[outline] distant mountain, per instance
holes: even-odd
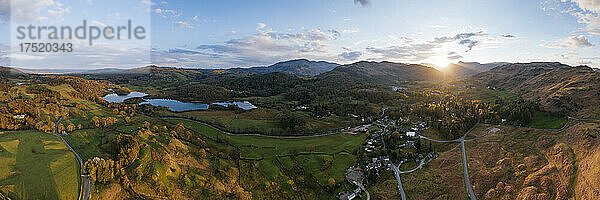
[[[591,67],[583,66],[573,67],[559,63],[516,63],[504,65],[476,75],[471,78],[475,86],[488,86],[521,95],[525,98],[539,102],[547,110],[567,113],[573,115],[585,117],[594,116],[600,116],[600,79],[600,73],[596,73]]]
[[[121,72],[126,71],[126,69],[114,68],[105,68],[101,69],[87,70],[80,73],[95,74],[104,74],[117,73]]]
[[[23,76],[27,76],[29,73],[24,70],[19,69],[15,68],[7,67],[0,66],[0,77],[5,78],[13,78]]]
[[[278,63],[265,67],[238,68],[233,68],[229,70],[234,71],[241,71],[259,74],[265,74],[275,72],[283,72],[291,75],[302,76],[312,76],[316,75],[333,70],[335,67],[339,66],[339,64],[322,61],[312,61],[305,59],[298,59]]]
[[[128,70],[126,69],[112,68],[105,68],[101,69],[94,69],[90,70],[82,69],[17,69],[26,73],[31,74],[91,74],[112,73],[117,73]]]
[[[381,62],[372,62],[362,61],[356,63],[338,66],[333,70],[320,75],[323,76],[335,76],[363,81],[385,84],[394,84],[405,81],[436,81],[444,79],[443,73],[434,68],[416,64],[408,64],[388,62],[387,61]]]
[[[595,70],[596,72],[600,72],[600,68],[596,68]]]
[[[447,67],[440,69],[448,78],[464,78],[472,76],[476,74],[490,70],[498,66],[504,65],[510,63],[502,62],[498,62],[482,64],[477,62],[465,62],[459,61],[458,63],[454,64],[449,64]]]

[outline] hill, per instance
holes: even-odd
[[[302,76],[312,76],[316,75],[333,70],[335,67],[339,66],[339,64],[322,61],[312,61],[305,59],[298,59],[278,63],[265,67],[238,68],[229,69],[232,71],[238,71],[254,73],[261,74],[265,74],[275,72],[283,72],[291,75]]]
[[[19,69],[7,67],[0,66],[0,77],[5,78],[13,78],[25,76],[28,74],[26,71]]]
[[[494,88],[503,90],[520,95],[527,99],[539,102],[543,108],[550,111],[561,112],[582,117],[596,116],[600,116],[600,75],[591,68],[586,66],[581,66],[573,67],[559,63],[517,63],[505,65],[476,75],[472,78],[476,86],[488,86]]]
[[[396,63],[384,61],[382,62],[372,62],[362,61],[356,63],[338,66],[332,71],[322,74],[321,77],[330,76],[340,76],[349,79],[364,81],[383,84],[395,84],[404,81],[430,81],[443,80],[444,77],[442,73],[434,68],[416,64],[412,64]]]
[[[459,61],[459,62],[455,64],[451,63],[447,67],[440,69],[448,78],[464,78],[472,76],[479,73],[491,70],[491,69],[502,65],[509,64],[505,62],[501,62],[487,63],[483,64],[476,62],[465,62]]]

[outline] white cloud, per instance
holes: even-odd
[[[582,35],[578,36],[574,36],[556,41],[552,44],[542,44],[541,46],[548,48],[563,48],[576,49],[590,47],[594,46],[594,45],[590,43],[586,37]]]
[[[366,7],[371,5],[370,0],[354,0],[354,3],[363,7]]]
[[[262,23],[257,23],[257,29],[256,27],[257,30],[262,29],[266,27],[266,24]]]
[[[577,29],[576,33],[581,33],[600,34],[600,0],[561,0],[561,2],[566,3],[571,3],[573,6],[570,8],[565,10],[565,9],[561,10],[561,13],[567,13],[577,18],[577,22],[581,24],[585,24],[585,27]]]
[[[155,3],[150,0],[141,0],[141,2],[145,5],[150,6],[152,6],[157,5]]]
[[[64,14],[70,13],[70,9],[69,7],[65,8],[64,9],[61,3],[56,2],[56,8],[52,9],[48,9],[47,11],[49,15],[49,16],[55,19],[61,19]]]
[[[44,11],[50,6],[55,5],[55,2],[52,0],[39,0],[17,1],[11,1],[7,0],[0,2],[3,4],[2,8],[2,12],[10,10],[11,20],[18,23],[26,23],[34,21],[40,21],[42,11]]]
[[[167,9],[165,9],[157,8],[152,11],[157,14],[158,14],[162,17],[165,18],[169,17],[174,18],[181,16],[181,14],[176,11]]]
[[[195,28],[187,22],[183,21],[177,21],[173,23],[177,25],[181,28],[184,29],[190,29]]]
[[[585,11],[588,11],[596,13],[600,13],[600,0],[560,0],[563,2],[567,2],[569,1],[574,3],[580,7],[578,8],[580,8]]]
[[[430,41],[418,41],[409,37],[402,37],[398,38],[393,36],[389,36],[392,41],[397,42],[384,47],[375,47],[371,46],[366,48],[367,52],[381,56],[382,61],[392,59],[404,61],[422,61],[438,55],[438,54],[435,50],[450,44],[462,45],[467,47],[468,52],[481,42],[475,38],[488,35],[482,31],[476,32],[468,32],[460,33],[450,36],[437,37]]]
[[[208,67],[214,66],[219,67],[240,67],[262,65],[268,64],[283,60],[307,57],[315,59],[323,59],[332,60],[339,59],[338,54],[331,51],[328,43],[340,37],[340,32],[333,30],[325,30],[316,29],[306,30],[299,32],[288,32],[284,33],[271,30],[264,30],[265,26],[259,26],[259,30],[254,35],[241,38],[232,39],[221,43],[201,45],[193,49],[179,49],[161,50],[153,52],[153,57],[156,64],[166,65]]]
[[[352,61],[357,60],[361,55],[362,57],[362,52],[358,51],[352,51],[348,52],[344,52],[338,55],[341,57],[347,60]]]

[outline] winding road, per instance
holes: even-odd
[[[91,179],[88,174],[87,169],[86,169],[83,161],[79,154],[74,150],[62,136],[58,131],[58,126],[63,119],[64,118],[70,114],[71,113],[67,113],[67,114],[61,117],[55,124],[55,135],[59,137],[70,150],[76,157],[81,167],[81,174],[83,186],[81,192],[78,198],[78,199],[89,200],[89,198],[91,190]]]
[[[466,140],[466,136],[479,124],[479,122],[476,124],[467,131],[461,138],[453,140],[442,141],[433,139],[420,135],[420,138],[423,139],[435,142],[446,143],[456,142],[460,142],[461,144],[462,155],[463,165],[463,171],[465,182],[465,186],[468,193],[468,197],[472,200],[476,200],[476,197],[472,189],[468,173],[467,156],[464,142],[467,141],[472,141],[484,138],[488,136],[490,132],[494,132],[500,129],[494,128],[493,128],[489,130],[488,131],[484,136],[477,138],[470,139]]]

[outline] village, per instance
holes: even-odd
[[[344,131],[348,134],[358,134],[363,133],[368,135],[367,140],[362,150],[368,155],[368,159],[348,168],[345,173],[347,181],[357,188],[353,190],[340,192],[336,197],[341,200],[350,200],[363,198],[363,192],[365,193],[366,199],[370,199],[369,192],[365,189],[368,184],[368,178],[364,176],[367,173],[374,173],[376,177],[380,177],[383,171],[392,170],[399,178],[399,174],[412,172],[423,167],[423,165],[437,158],[438,154],[430,149],[428,153],[419,151],[420,145],[420,133],[429,127],[426,122],[414,122],[410,123],[410,127],[400,126],[400,120],[391,120],[385,117],[370,124],[360,126]],[[407,171],[399,171],[400,166],[405,163],[414,162],[418,167]],[[409,154],[404,154],[390,156],[391,150],[398,150],[395,152],[417,152],[410,157]],[[396,142],[386,145],[386,138],[391,138],[391,136],[395,137]],[[403,193],[399,179],[399,193]]]

